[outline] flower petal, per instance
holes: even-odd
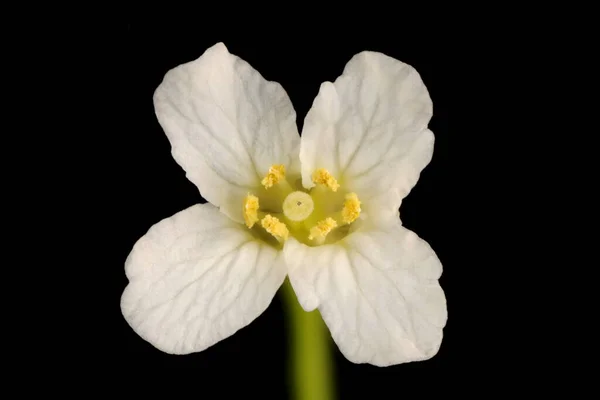
[[[224,44],[219,43],[208,49],[200,58],[169,70],[154,94],[154,104],[157,117],[171,144],[173,157],[186,172],[188,179],[198,187],[203,197],[236,221],[243,223],[241,202],[245,193],[258,186],[272,164],[284,164],[290,173],[299,173],[299,136],[296,124],[296,114],[288,96],[280,84],[267,81],[245,61],[229,53]]]
[[[122,312],[129,325],[144,339],[162,351],[173,354],[184,354],[201,351],[231,335],[257,318],[268,306],[284,279],[286,272],[281,252],[259,242],[244,227],[230,220],[211,204],[197,204],[155,224],[134,246],[126,262],[125,269],[129,282],[122,296],[121,303]]]
[[[285,246],[284,251],[290,281],[303,308],[307,311],[318,308],[341,352],[352,362],[384,366],[431,358],[439,351],[447,318],[445,295],[438,281],[442,271],[442,265],[431,247],[414,233],[403,227],[398,223],[368,231],[357,231],[336,244],[316,247],[309,247],[290,238]]]
[[[342,75],[334,83],[324,82],[305,119],[302,135],[300,157],[302,168],[303,185],[308,188],[313,186],[311,175],[316,168],[325,168],[366,203],[373,196],[378,196],[391,190],[398,193],[390,197],[390,202],[395,202],[392,206],[398,209],[401,201],[416,183],[422,170],[431,160],[434,142],[433,133],[426,128],[432,115],[432,102],[425,86],[416,70],[406,64],[380,53],[366,51],[355,55],[347,64]]]

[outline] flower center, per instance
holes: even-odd
[[[310,216],[314,209],[314,203],[312,197],[308,193],[301,191],[295,191],[286,196],[282,206],[284,215],[290,220],[296,222],[300,222],[306,220]]]
[[[325,169],[320,168],[314,171],[311,178],[316,185],[308,191],[300,185],[300,179],[296,180],[294,186],[288,182],[285,175],[285,167],[281,165],[273,165],[262,181],[262,188],[258,188],[254,193],[248,193],[243,202],[243,213],[246,226],[267,241],[276,239],[278,244],[283,244],[290,236],[307,245],[314,246],[335,242],[346,236],[349,226],[359,217],[361,210],[360,201],[355,193],[344,191],[342,185]]]

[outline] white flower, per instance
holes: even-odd
[[[296,114],[286,92],[279,84],[267,81],[244,60],[230,54],[221,42],[206,51],[200,58],[170,70],[154,94],[155,112],[171,144],[173,156],[209,204],[197,204],[155,224],[135,245],[126,262],[127,285],[121,300],[122,313],[136,333],[162,351],[176,355],[202,351],[252,322],[267,308],[287,274],[302,307],[307,311],[318,308],[341,352],[352,362],[382,366],[430,358],[438,352],[447,318],[445,295],[438,282],[443,269],[431,246],[401,225],[398,209],[432,156],[434,136],[427,126],[432,114],[432,103],[420,76],[412,67],[380,53],[362,52],[353,57],[335,83],[325,82],[306,117],[301,141],[296,126]]]

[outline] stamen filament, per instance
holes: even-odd
[[[329,233],[338,226],[337,222],[331,217],[327,217],[326,219],[320,221],[314,226],[310,229],[308,239],[311,240],[315,240],[317,244],[322,244]]]

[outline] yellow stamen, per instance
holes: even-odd
[[[329,188],[333,191],[336,192],[340,185],[339,185],[337,181],[327,170],[323,168],[318,168],[320,169],[315,170],[312,175],[312,179],[314,183],[321,184]]]
[[[361,210],[361,203],[356,193],[348,193],[345,197],[344,206],[342,212],[343,223],[349,224],[353,222],[357,219],[360,214]]]
[[[264,229],[273,236],[280,241],[284,241],[288,239],[289,231],[284,223],[280,222],[279,219],[268,214],[261,220],[261,224]]]
[[[261,182],[263,186],[267,189],[271,188],[275,184],[285,177],[285,165],[278,164],[270,167],[268,172],[264,179]]]
[[[258,220],[259,199],[255,196],[249,193],[244,200],[243,211],[244,219],[246,224],[248,228],[252,228],[253,226]]]
[[[327,217],[326,219],[318,222],[315,226],[310,229],[310,233],[308,237],[309,240],[319,239],[323,239],[329,234],[331,230],[337,227],[336,221],[332,217]]]

